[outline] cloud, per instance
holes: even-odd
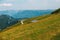
[[[4,6],[9,7],[14,5],[10,3],[3,3],[1,4],[0,5],[0,6]]]
[[[56,0],[56,2],[60,2],[60,0]]]
[[[35,2],[35,0],[26,0],[31,3]]]
[[[23,9],[47,9],[47,1],[45,0],[27,0],[26,3],[24,3],[21,7],[20,5],[21,9],[25,8]]]

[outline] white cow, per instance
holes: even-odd
[[[24,20],[21,20],[21,24],[24,24]]]

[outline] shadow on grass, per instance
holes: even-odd
[[[57,34],[50,39],[52,40],[60,40],[60,33]]]

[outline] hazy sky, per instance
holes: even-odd
[[[26,9],[31,10],[41,10],[45,9],[43,10],[48,9],[53,9],[60,8],[60,0],[0,0],[0,10],[5,10],[10,9],[8,10],[12,9],[15,10],[13,9],[18,10],[28,10]]]

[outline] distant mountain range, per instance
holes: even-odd
[[[5,11],[0,11],[0,15],[5,15],[3,14],[8,15],[12,16],[18,12],[17,10],[3,10]]]
[[[46,14],[50,14],[53,10],[7,10],[3,11],[0,11],[0,15],[7,14],[5,15],[9,15],[15,18],[29,18],[39,16]]]

